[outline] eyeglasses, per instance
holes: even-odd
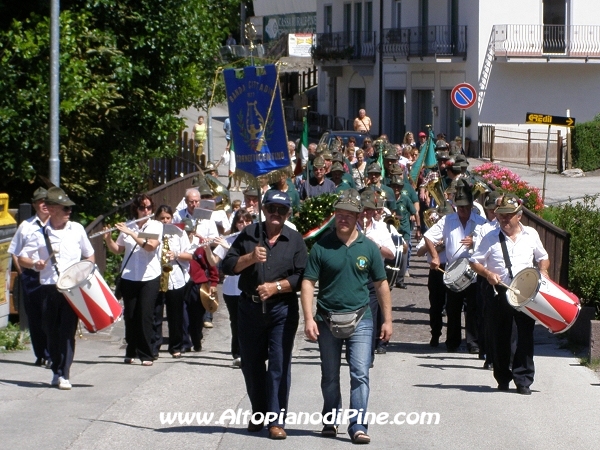
[[[151,211],[153,207],[150,205],[142,205],[137,207],[138,211],[142,211],[149,210]]]
[[[272,214],[276,213],[280,215],[280,216],[284,216],[288,214],[289,208],[285,206],[280,206],[273,204],[267,204],[269,205],[265,205],[265,209],[266,209],[268,213]]]

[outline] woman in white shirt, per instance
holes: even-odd
[[[152,343],[154,332],[153,320],[156,304],[159,300],[159,285],[161,272],[160,255],[160,242],[162,238],[163,224],[150,218],[136,223],[117,223],[116,228],[121,232],[116,242],[112,238],[111,233],[106,233],[104,237],[107,248],[113,253],[118,254],[124,253],[122,266],[121,289],[123,295],[125,328],[125,336],[127,344],[124,362],[129,365],[135,362],[135,358],[139,358],[144,366],[152,366],[154,358]],[[154,207],[152,199],[144,194],[139,194],[133,200],[131,206],[131,213],[137,219],[150,215],[153,211]],[[140,232],[157,235],[158,239],[147,239],[139,236]]]
[[[234,276],[226,276],[223,282],[222,292],[229,314],[232,338],[231,339],[231,352],[234,359],[233,364],[235,367],[239,367],[241,363],[238,336],[238,326],[237,322],[238,312],[238,303],[241,292],[238,288],[239,275]],[[209,265],[216,266],[224,259],[227,252],[239,233],[248,225],[253,223],[252,215],[247,210],[242,208],[237,210],[234,214],[231,229],[231,235],[218,238],[215,242],[220,245],[211,252],[207,250],[206,255]]]
[[[163,232],[163,241],[167,236],[168,248],[166,255],[171,270],[168,270],[168,291],[160,294],[165,298],[163,302],[166,306],[169,335],[168,352],[175,358],[180,358],[183,347],[183,320],[186,285],[189,280],[189,262],[192,258],[192,254],[188,253],[190,244],[187,234],[182,229],[180,233],[170,232],[166,226]],[[170,206],[162,205],[157,208],[155,215],[156,220],[166,225],[172,223],[173,212]],[[162,307],[159,315],[162,320]],[[161,247],[161,257],[163,251]]]

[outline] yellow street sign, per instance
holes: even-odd
[[[571,127],[575,125],[575,118],[569,117],[565,117],[533,113],[528,112],[526,116],[526,124],[542,124],[549,125],[564,126]]]

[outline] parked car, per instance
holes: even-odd
[[[361,148],[364,140],[368,137],[372,139],[369,135],[354,131],[346,131],[342,130],[336,131],[329,130],[324,133],[319,140],[319,144],[326,144],[328,148],[333,140],[337,139],[341,139],[344,146],[347,144],[349,137],[353,136],[356,140],[355,145],[357,148]]]

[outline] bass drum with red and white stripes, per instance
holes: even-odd
[[[88,331],[94,333],[108,327],[120,319],[123,313],[123,309],[92,261],[83,260],[72,265],[62,272],[57,283],[57,289],[64,295],[71,306]]]
[[[543,275],[536,268],[528,268],[518,272],[509,286],[520,291],[518,295],[512,290],[507,290],[507,298],[510,305],[538,321],[553,333],[561,333],[566,331],[573,325],[577,318],[581,307],[578,297]]]

